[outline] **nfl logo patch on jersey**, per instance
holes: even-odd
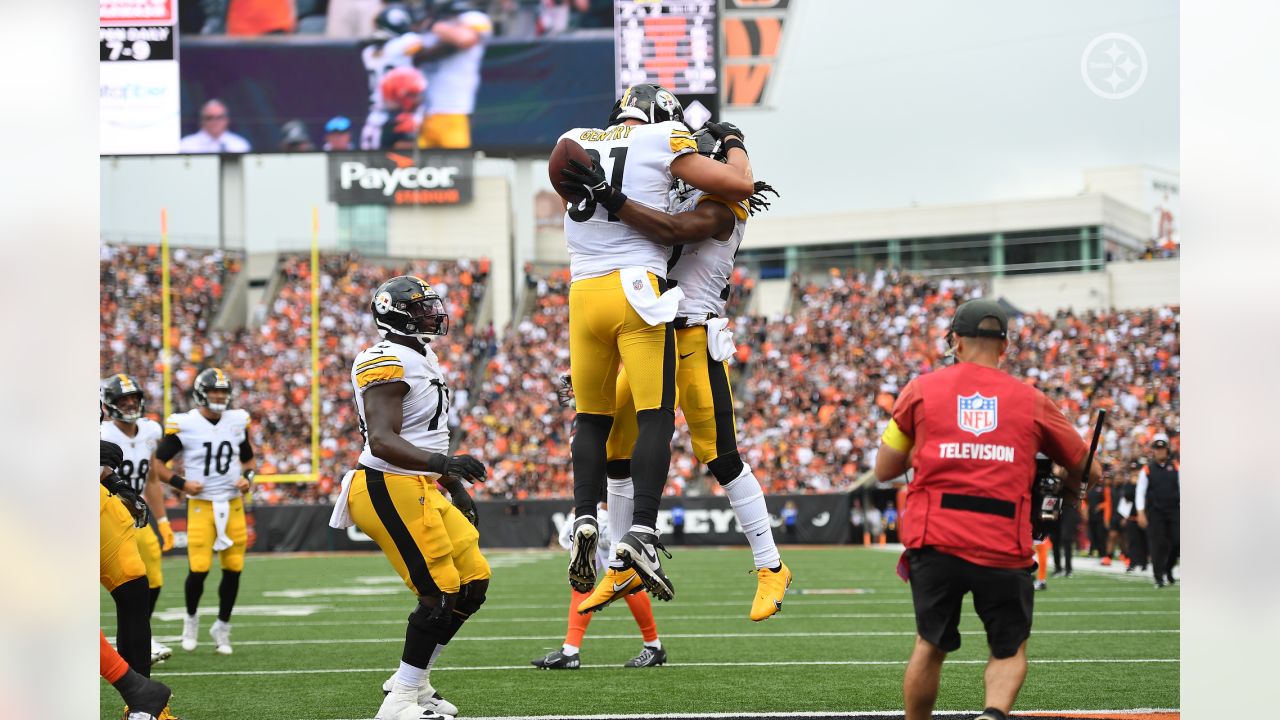
[[[967,396],[958,396],[958,425],[960,429],[978,436],[996,429],[998,422],[997,397],[985,397],[978,393]]]
[[[637,291],[643,290],[643,283],[641,279],[635,279],[632,284],[633,288]]]

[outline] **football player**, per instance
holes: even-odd
[[[384,80],[395,69],[413,69],[414,56],[423,49],[423,37],[412,30],[413,20],[410,8],[398,3],[392,3],[385,6],[375,18],[374,41],[362,49],[361,56],[369,84],[369,112],[361,136],[361,149],[382,149],[383,125],[405,110],[400,106],[403,99],[397,96],[398,90],[389,97]],[[418,99],[413,105],[412,111],[417,111],[426,84],[423,80]],[[401,86],[405,81],[396,81],[392,85]],[[421,74],[414,71],[414,75],[421,79]]]
[[[481,77],[480,71],[487,41],[492,37],[494,28],[491,19],[467,0],[431,0],[429,26],[423,36],[430,47],[420,53],[418,59],[428,82],[426,113],[418,143],[420,148],[452,148],[463,149],[471,147],[469,115],[473,112]]]
[[[174,414],[167,417],[164,434],[155,455],[159,462],[154,465],[160,480],[189,495],[187,514],[187,528],[189,572],[184,587],[186,609],[181,642],[183,650],[194,651],[198,645],[198,607],[214,552],[218,552],[222,573],[218,589],[219,607],[217,619],[209,629],[217,654],[232,655],[230,619],[238,592],[247,544],[247,533],[243,495],[251,489],[255,463],[248,432],[251,417],[246,410],[230,408],[232,392],[231,380],[221,368],[211,367],[203,370],[196,377],[193,388],[194,408],[187,412]],[[173,472],[167,464],[180,455],[184,473],[194,477],[190,480]]]
[[[148,514],[147,504],[131,484],[116,473],[125,460],[120,445],[100,439],[100,582],[111,594],[117,606],[117,641],[119,651],[109,645],[100,629],[100,675],[115,687],[127,704],[125,720],[179,720],[169,712],[168,703],[172,693],[168,687],[149,678],[150,666],[149,647],[151,643],[145,568],[133,536],[137,528],[145,525]]]
[[[634,566],[646,589],[661,599],[671,600],[675,590],[661,569],[658,557],[657,513],[670,462],[670,440],[674,427],[676,344],[673,322],[681,292],[677,287],[668,294],[666,279],[670,250],[619,219],[616,213],[627,199],[654,208],[667,208],[669,188],[676,177],[734,203],[746,199],[755,191],[750,165],[740,136],[726,136],[727,164],[697,154],[697,144],[684,122],[681,105],[671,92],[657,85],[634,85],[613,106],[606,129],[576,128],[561,135],[576,142],[607,171],[608,182],[583,188],[582,200],[566,210],[565,231],[570,257],[569,321],[571,374],[577,402],[577,431],[571,444],[576,512],[569,576],[571,587],[589,593],[596,582],[594,556],[599,537],[595,508],[603,496],[606,476],[606,445],[616,409],[616,382],[620,363],[627,371],[636,410],[638,428],[634,454],[634,516],[619,524],[627,529],[615,552],[627,567]]]
[[[126,374],[115,374],[101,388],[101,402],[107,418],[100,425],[100,437],[122,448],[124,458],[116,473],[145,500],[156,520],[155,531],[148,527],[142,527],[135,533],[138,549],[144,563],[150,595],[150,614],[153,614],[163,585],[162,552],[173,549],[174,535],[164,511],[164,497],[161,483],[154,481],[155,450],[162,436],[162,429],[155,421],[145,417],[145,396],[136,379]],[[151,644],[152,664],[162,662],[172,656],[172,649],[153,640]]]
[[[429,671],[461,625],[484,604],[491,570],[479,547],[478,518],[466,483],[482,481],[488,473],[483,463],[468,455],[449,456],[450,438],[447,424],[450,389],[429,343],[432,337],[447,335],[449,319],[441,299],[427,283],[416,277],[398,276],[383,283],[373,294],[371,308],[381,340],[356,356],[351,375],[364,445],[357,468],[346,475],[331,524],[337,527],[355,526],[374,539],[400,577],[417,597],[417,606],[409,616],[399,670],[382,686],[386,695],[376,715],[377,720],[425,720],[458,714],[456,707],[442,698],[431,685]],[[437,488],[437,481],[449,492],[448,500]]]
[[[736,349],[724,315],[735,258],[743,240],[749,214],[769,207],[763,193],[776,191],[765,182],[755,182],[755,193],[745,201],[731,202],[677,180],[669,214],[627,199],[616,213],[620,220],[673,249],[667,271],[668,284],[684,290],[674,323],[678,353],[676,391],[698,461],[706,464],[725,492],[753,552],[758,584],[749,617],[760,622],[778,612],[793,574],[781,560],[773,535],[761,484],[739,455],[727,359]],[[626,368],[617,379],[617,410],[608,443],[608,497],[612,523],[626,516],[632,504],[631,460],[638,433]],[[595,611],[642,586],[636,571],[615,558],[594,593],[578,607],[583,612]],[[722,138],[744,134],[730,123],[713,123],[694,134],[701,155],[724,162]],[[572,170],[565,170],[565,188],[583,188],[604,184],[605,177],[598,165],[588,168],[574,161]]]

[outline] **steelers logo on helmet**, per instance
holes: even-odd
[[[665,89],[661,89],[657,92],[655,102],[659,108],[670,115],[674,113],[679,106],[677,99],[670,92]]]
[[[398,276],[382,284],[375,293],[371,308],[375,314],[375,323],[383,338],[388,333],[414,338],[424,342],[429,341],[429,337],[446,335],[448,331],[448,317],[441,298],[425,281],[413,276]]]

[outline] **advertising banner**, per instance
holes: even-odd
[[[474,163],[473,154],[466,151],[405,151],[333,154],[329,156],[329,177],[330,199],[340,205],[457,205],[470,203],[473,193]]]
[[[176,0],[100,0],[100,153],[105,154],[167,154],[177,152],[180,126],[180,89],[175,7]]]

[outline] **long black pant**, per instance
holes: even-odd
[[[1107,556],[1107,542],[1108,534],[1105,520],[1101,508],[1096,511],[1091,511],[1089,515],[1088,528],[1088,533],[1091,549],[1091,554],[1096,551],[1097,557],[1103,557]]]
[[[1147,533],[1151,551],[1154,576],[1157,581],[1163,581],[1171,577],[1171,573],[1180,540],[1180,518],[1178,509],[1168,510],[1148,508],[1146,512],[1148,522]]]
[[[1066,574],[1072,572],[1072,557],[1077,539],[1080,517],[1079,512],[1065,508],[1060,519],[1057,534],[1052,538],[1053,542],[1054,568],[1056,572],[1065,570]]]
[[[1131,566],[1145,568],[1149,562],[1149,555],[1146,531],[1134,520],[1126,521],[1125,530],[1126,554],[1130,560]]]

